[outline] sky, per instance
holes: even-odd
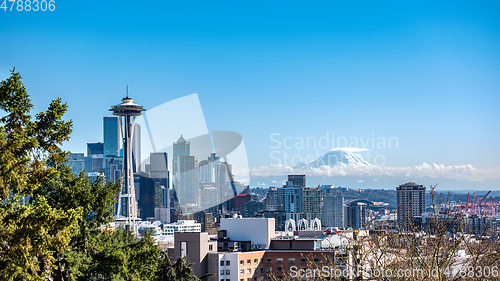
[[[120,102],[128,84],[130,96],[147,109],[197,92],[208,131],[235,131],[243,137],[250,167],[261,176],[256,183],[272,176],[283,178],[300,159],[313,158],[335,148],[338,140],[347,139],[347,146],[369,149],[374,158],[369,162],[377,166],[402,169],[400,173],[420,178],[442,171],[431,178],[465,182],[462,188],[473,188],[479,182],[483,188],[500,189],[500,148],[499,112],[500,98],[500,3],[495,1],[151,1],[144,3],[134,1],[57,1],[55,11],[0,11],[0,80],[6,79],[13,67],[20,72],[37,111],[44,110],[52,99],[59,97],[70,105],[66,118],[74,121],[73,137],[63,148],[76,152],[86,152],[86,142],[102,141],[102,116],[109,116],[109,107]],[[337,176],[327,176],[330,184],[343,180]],[[283,157],[285,152],[295,157],[295,164]],[[320,138],[334,140],[325,145],[319,145]],[[308,138],[310,146],[299,144]],[[380,143],[393,141],[391,147]],[[385,176],[393,170],[380,172]],[[279,163],[281,170],[273,169]]]

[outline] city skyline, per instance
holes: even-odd
[[[118,10],[115,3],[104,3],[97,9],[67,3],[61,4],[51,13],[3,13],[0,22],[4,27],[0,33],[5,40],[0,44],[0,52],[7,55],[0,60],[0,78],[5,80],[14,66],[21,74],[37,110],[59,96],[69,104],[66,118],[74,120],[74,133],[64,148],[73,152],[84,152],[86,144],[103,140],[102,120],[110,106],[125,96],[125,87],[129,84],[131,96],[148,109],[197,92],[208,131],[223,130],[237,132],[244,137],[252,178],[252,185],[281,186],[283,175],[293,171],[294,165],[276,168],[272,155],[285,152],[302,158],[313,154],[312,160],[339,146],[333,144],[319,148],[319,139],[345,138],[357,140],[357,148],[384,157],[383,166],[368,160],[375,168],[347,172],[337,168],[316,172],[317,182],[367,188],[384,181],[387,189],[409,180],[421,182],[425,185],[438,183],[438,188],[475,188],[499,190],[500,168],[499,131],[497,126],[500,83],[498,79],[500,60],[497,50],[500,45],[500,25],[495,12],[499,4],[492,2],[485,4],[457,2],[443,3],[367,3],[361,8],[349,3],[319,2],[305,6],[294,3],[196,3],[192,5],[167,2],[154,9],[137,9],[122,4]],[[391,148],[363,147],[369,138],[398,139]],[[316,138],[317,148],[297,145],[297,139]],[[283,149],[286,138],[291,138],[292,149]],[[95,112],[91,116],[81,113],[89,108]],[[275,150],[278,141],[283,146]]]

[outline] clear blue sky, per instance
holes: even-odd
[[[270,134],[280,133],[282,137],[321,137],[332,131],[337,136],[362,138],[373,135],[398,138],[400,148],[384,151],[388,165],[399,166],[419,165],[423,162],[450,165],[472,164],[476,168],[500,167],[500,110],[500,5],[498,1],[331,1],[58,1],[54,12],[0,12],[0,79],[6,79],[13,66],[21,73],[37,108],[46,107],[51,99],[60,97],[70,105],[67,117],[74,120],[73,138],[65,147],[70,150],[84,152],[86,142],[100,141],[102,137],[102,120],[110,106],[119,102],[128,83],[132,98],[147,108],[193,93],[198,93],[209,130],[233,130],[243,135],[251,166],[270,164]]]

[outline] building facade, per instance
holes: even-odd
[[[397,219],[398,225],[401,231],[405,231],[412,230],[413,227],[417,227],[421,224],[422,220],[422,213],[425,212],[425,196],[426,188],[422,185],[418,185],[412,181],[408,183],[402,184],[396,188],[397,196],[397,207],[398,215]]]

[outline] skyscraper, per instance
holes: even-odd
[[[104,137],[103,143],[104,143],[103,147],[103,151],[104,157],[114,157],[119,156],[119,130],[118,117],[103,117],[103,139]]]
[[[87,155],[85,158],[85,166],[86,172],[87,174],[92,173],[98,173],[102,171],[103,171],[104,167],[104,154],[103,149],[104,147],[102,142],[99,142],[95,143],[87,143]]]
[[[150,154],[150,177],[161,184],[164,187],[169,188],[169,183],[168,160],[168,156],[166,152],[155,152]]]
[[[279,209],[278,206],[278,201],[279,203],[278,196],[278,188],[274,187],[270,187],[267,192],[265,198],[266,211],[276,211]]]
[[[422,219],[422,214],[425,210],[425,194],[426,188],[422,185],[418,185],[413,182],[408,182],[397,187],[397,207],[398,213],[397,220],[399,228],[403,231],[412,230],[412,226],[418,227],[421,223]]]
[[[302,190],[302,211],[304,214],[305,219],[310,220],[314,220],[312,219],[318,218],[322,221],[322,193],[320,187],[303,187]],[[304,180],[305,182],[305,177]]]
[[[306,179],[305,175],[288,175],[288,180],[287,184],[288,186],[292,186],[305,187],[306,185]]]
[[[133,172],[138,174],[141,170],[141,160],[142,162],[141,153],[141,128],[139,124],[134,124],[132,143],[132,158]]]
[[[339,194],[341,193],[327,192],[323,198],[323,225],[329,227],[333,227],[344,228],[344,197]]]
[[[173,184],[180,203],[183,206],[196,204],[198,200],[198,184],[196,170],[195,171],[196,164],[195,157],[190,155],[190,143],[185,140],[182,136],[173,144],[173,163],[172,172],[174,180]]]
[[[350,202],[346,202],[345,207],[345,228],[357,229],[366,228],[367,208],[367,204],[365,200],[351,200]]]

